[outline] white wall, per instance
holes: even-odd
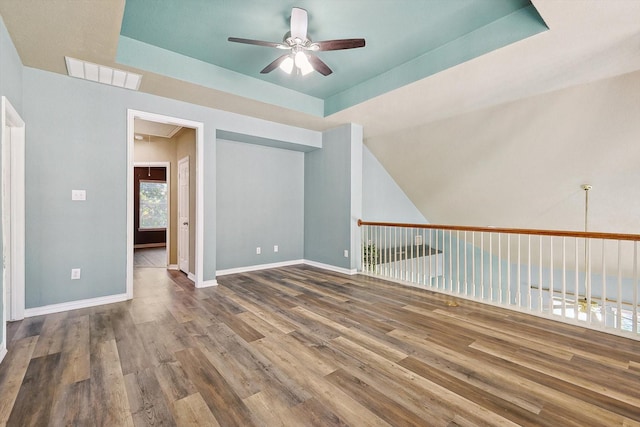
[[[402,190],[367,147],[363,145],[363,156],[362,185],[363,189],[362,204],[362,219],[368,221],[415,223],[429,223],[426,219]]]
[[[579,186],[584,183],[593,185],[590,195],[590,230],[597,231],[636,233],[640,230],[640,122],[640,71],[630,74],[570,88],[431,123],[391,135],[369,139],[365,143],[426,218],[436,224],[447,224],[581,230],[584,226],[584,192]]]

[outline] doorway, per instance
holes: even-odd
[[[2,163],[1,167],[2,185],[1,203],[2,207],[2,251],[3,261],[2,284],[2,333],[0,341],[0,361],[6,353],[6,322],[24,319],[25,299],[25,253],[24,249],[25,231],[25,174],[24,170],[25,156],[25,123],[4,95],[1,100],[2,142]]]
[[[134,267],[170,268],[171,227],[172,223],[171,212],[171,162],[134,162]]]
[[[134,231],[137,226],[134,216],[136,210],[134,196],[135,165],[150,168],[168,162],[167,172],[168,200],[170,200],[168,212],[168,221],[166,231],[166,268],[183,270],[198,288],[202,283],[202,177],[203,123],[145,112],[128,110],[128,138],[127,221],[127,294],[130,299],[133,295],[134,241]],[[189,217],[178,222],[178,160],[188,156],[191,160],[188,179],[189,183],[187,204]],[[163,157],[148,157],[143,161],[137,157],[136,147],[140,146],[154,152],[156,156],[158,151],[154,149],[154,142],[160,143],[163,137],[166,144],[173,138],[177,146],[168,146]],[[150,138],[152,132],[143,127],[148,125],[172,129],[176,132]],[[191,139],[193,146],[187,154],[180,146],[182,139]],[[187,233],[180,233],[179,224],[187,222]],[[186,245],[180,245],[180,235],[187,238]],[[136,146],[136,135],[138,139]]]

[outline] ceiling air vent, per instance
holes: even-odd
[[[133,90],[138,90],[140,85],[142,76],[138,74],[88,62],[65,56],[66,65],[69,76],[88,80],[96,82]]]

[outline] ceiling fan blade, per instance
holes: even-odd
[[[359,38],[355,39],[343,39],[314,42],[311,49],[321,51],[327,51],[347,49],[360,48],[365,46],[365,39]],[[316,44],[318,47],[317,49],[313,49]]]
[[[278,67],[286,58],[290,56],[289,54],[286,54],[279,57],[265,67],[260,73],[262,74],[266,74],[272,71]]]
[[[233,37],[229,37],[227,41],[232,42],[261,46],[278,48],[282,49],[290,49],[290,47],[281,43],[271,42],[249,39]]]
[[[321,74],[325,76],[331,75],[332,71],[321,59],[314,55],[310,54],[308,57],[310,63],[313,68]]]
[[[293,7],[291,15],[291,22],[290,27],[291,37],[295,39],[297,38],[303,41],[307,39],[307,35],[308,19],[307,10]]]

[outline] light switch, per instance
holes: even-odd
[[[86,190],[72,190],[72,201],[86,201]]]

